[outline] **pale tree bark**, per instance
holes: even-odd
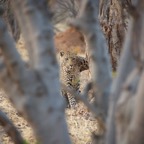
[[[99,18],[102,28],[103,31],[106,37],[108,45],[109,52],[111,57],[112,67],[113,71],[116,71],[120,57],[121,51],[122,51],[122,47],[125,36],[125,30],[127,27],[127,22],[126,22],[128,18],[128,14],[126,10],[126,9],[131,3],[131,1],[129,0],[118,1],[116,0],[100,0],[99,14]]]
[[[72,25],[79,29],[83,34],[84,35],[87,46],[87,47],[86,51],[88,56],[90,66],[90,70],[92,77],[93,85],[94,83],[93,87],[95,91],[95,98],[96,100],[95,105],[97,109],[97,110],[96,114],[99,115],[106,117],[107,113],[109,96],[111,85],[111,73],[109,57],[107,50],[107,46],[106,41],[102,32],[100,26],[98,19],[98,11],[99,1],[91,0],[85,0],[82,4],[79,15],[75,22],[72,22]]]
[[[144,66],[143,62],[144,58],[144,51],[143,46],[144,38],[144,8],[144,3],[142,0],[138,0],[135,9],[135,13],[134,17],[132,33],[136,36],[133,39],[133,46],[132,48],[134,57],[137,63],[136,67],[135,65],[135,70],[133,70],[127,80],[128,82],[125,84],[127,89],[124,89],[121,94],[120,99],[118,102],[117,115],[116,124],[117,122],[117,136],[118,140],[122,139],[122,141],[118,143],[137,144],[143,144],[144,142],[143,138],[144,126],[143,102],[144,96],[144,92],[143,88],[144,82],[144,74],[143,70]],[[119,119],[122,118],[121,120]]]
[[[46,0],[27,0],[23,1],[19,0],[13,0],[13,6],[20,25],[21,29],[30,57],[30,65],[27,67],[18,53],[15,46],[1,19],[0,22],[0,45],[3,55],[0,60],[0,86],[5,89],[10,99],[17,109],[27,120],[31,125],[39,142],[43,144],[69,144],[70,141],[65,120],[63,99],[60,95],[59,70],[55,55],[53,40],[53,34],[52,27],[49,22],[50,16],[46,7]],[[98,12],[99,0],[84,0],[77,20],[70,23],[81,31],[84,35],[87,46],[87,53],[90,64],[90,68],[95,96],[95,107],[88,103],[85,98],[89,89],[89,85],[87,85],[83,98],[76,93],[74,94],[78,97],[98,116],[104,115],[107,119],[105,136],[100,137],[96,137],[94,143],[119,144],[143,144],[144,122],[143,106],[144,92],[143,88],[144,82],[144,53],[143,46],[144,24],[144,2],[141,0],[137,0],[133,7],[127,7],[128,11],[132,14],[132,18],[129,29],[127,34],[119,64],[117,77],[116,77],[111,86],[111,79],[110,60],[109,62],[107,43],[101,30],[98,18]],[[115,29],[120,27],[124,24],[120,20],[119,25],[114,23],[111,28],[111,36],[113,36],[112,45],[117,48],[123,44],[119,43],[121,39],[117,36],[118,32],[122,32],[119,36],[123,36],[123,29]],[[121,9],[117,5],[118,3],[121,7],[124,3],[113,1],[112,9],[117,9],[119,14],[118,19],[116,21],[123,16]],[[69,93],[74,93],[73,91],[68,89]],[[114,20],[112,18],[107,20]],[[113,31],[112,28],[116,30]]]
[[[124,99],[129,99],[129,96],[130,98],[132,94],[131,92],[121,93],[122,87],[123,89],[124,83],[126,86],[125,90],[129,89],[128,85],[130,84],[130,88],[132,87],[132,92],[134,93],[137,86],[137,84],[140,78],[138,77],[139,71],[135,70],[133,70],[135,66],[135,59],[139,59],[138,55],[139,53],[140,52],[135,49],[139,46],[136,42],[139,38],[137,36],[136,40],[133,36],[133,32],[137,33],[135,27],[133,29],[133,23],[132,25],[127,36],[126,42],[125,42],[123,54],[121,59],[120,64],[118,71],[118,75],[114,82],[112,87],[110,103],[109,116],[107,122],[107,130],[105,143],[111,144],[115,144],[116,142],[116,137],[117,139],[117,143],[121,143],[124,135],[123,127],[125,131],[126,130],[124,126],[129,123],[129,118],[128,121],[127,119],[125,124],[120,126],[116,123],[118,125],[117,127],[117,131],[115,131],[115,112],[120,113],[121,109],[118,109],[118,111],[114,111],[117,107],[117,102],[120,96],[125,97]],[[97,20],[92,16],[96,16],[97,13],[91,13],[91,11],[94,12],[93,6],[95,6],[94,3],[91,5],[91,1],[85,2],[85,4],[79,16],[79,21],[72,23],[83,32],[86,39],[87,45],[89,49],[90,66],[92,74],[92,78],[96,81],[96,85],[100,83],[99,82],[96,76],[99,76],[99,77],[101,81],[105,78],[100,78],[99,72],[98,74],[96,70],[102,70],[100,69],[102,68],[98,67],[101,62],[96,59],[97,53],[100,57],[102,55],[99,53],[97,45],[93,42],[100,42],[94,37],[98,35],[99,40],[101,40],[100,33],[98,33],[98,29],[94,29],[93,30],[94,26],[98,26],[98,24],[96,23],[92,25],[91,26],[91,22],[95,22]],[[94,60],[97,67],[95,67],[95,65],[91,65]],[[126,108],[131,109],[130,103]],[[87,29],[87,27],[86,23],[90,24],[89,25],[89,29]],[[104,66],[104,63],[102,67],[106,68],[105,71],[108,69]],[[92,34],[97,30],[97,34]],[[132,98],[129,103],[133,102]],[[105,88],[103,91],[107,90],[104,86],[103,88]],[[104,98],[103,100],[103,104],[105,104]],[[128,102],[123,100],[119,99],[125,102],[126,103]],[[122,112],[124,112],[124,108],[123,107]],[[131,116],[131,110],[130,112],[130,118]],[[103,49],[102,45],[100,48]],[[90,13],[91,17],[88,15]],[[96,51],[91,51],[91,50],[95,50]],[[138,15],[134,15],[134,17],[136,16]],[[96,48],[97,48],[97,49],[93,49]],[[100,104],[99,107],[100,109]],[[118,128],[121,127],[123,128]]]
[[[124,49],[122,53],[118,69],[118,73],[117,76],[113,82],[112,87],[109,105],[109,112],[107,121],[107,125],[106,142],[108,144],[114,144],[115,142],[115,136],[116,138],[115,131],[115,111],[117,102],[120,96],[123,85],[125,82],[127,77],[134,67],[135,64],[134,59],[132,52],[132,47],[134,46],[132,32],[132,26],[130,26],[129,29],[128,34],[127,34],[124,46]]]
[[[16,108],[26,119],[31,125],[38,141],[43,144],[52,144],[56,143],[63,144],[69,144],[70,141],[65,120],[63,99],[60,95],[59,70],[55,55],[53,40],[53,33],[51,25],[50,25],[48,12],[46,8],[46,0],[27,0],[23,1],[19,0],[13,0],[13,5],[15,9],[16,13],[24,38],[26,42],[26,46],[29,50],[30,59],[31,63],[29,68],[27,68],[21,58],[16,49],[12,39],[9,35],[3,22],[0,19],[0,46],[2,51],[3,57],[0,61],[0,83],[1,87],[5,89],[10,99]]]
[[[14,17],[14,13],[11,5],[11,0],[0,0],[0,5],[1,11],[3,11],[2,17],[6,23],[9,30],[15,41],[18,41],[20,37],[20,28],[19,28],[17,20],[15,16]]]

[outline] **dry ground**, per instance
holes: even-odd
[[[66,117],[69,129],[69,134],[74,144],[90,144],[91,140],[91,132],[100,133],[102,133],[102,130],[99,125],[97,120],[93,119],[94,120],[90,119],[90,113],[82,103],[79,103],[77,108],[75,109],[70,109],[66,110]],[[18,114],[14,107],[12,106],[3,90],[0,90],[0,110],[1,110],[6,113],[6,114],[13,122],[17,127],[22,134],[25,139],[31,144],[35,144],[36,142],[31,129],[30,125],[20,116]],[[22,56],[25,60],[28,60],[28,55],[26,50],[24,46],[23,40],[20,40],[18,44],[18,49]],[[0,128],[0,142],[2,142],[4,144],[11,144],[12,142],[4,133],[2,128]],[[88,72],[89,71],[85,71],[82,75],[82,76],[84,79],[82,81],[83,85],[87,82]],[[57,46],[58,48],[58,44],[60,45],[59,41],[61,41],[61,36],[64,40],[65,39],[62,35],[60,36],[58,36],[58,41]]]

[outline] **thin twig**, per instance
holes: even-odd
[[[62,83],[61,82],[62,89],[63,89],[71,94],[75,96],[76,99],[78,99],[84,103],[87,107],[94,115],[98,115],[97,110],[93,105],[89,103],[87,99],[87,96],[89,89],[88,89],[90,85],[89,83],[85,88],[85,93],[81,94],[78,94],[75,90],[71,88],[71,89],[67,87],[67,86]]]

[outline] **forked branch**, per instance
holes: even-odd
[[[81,31],[84,35],[87,47],[87,53],[89,61],[91,74],[92,74],[92,79],[94,84],[95,94],[96,99],[97,103],[95,104],[97,109],[99,109],[100,113],[103,113],[106,117],[108,108],[108,102],[111,85],[111,73],[110,64],[107,45],[98,20],[98,14],[99,10],[98,9],[99,5],[99,1],[93,0],[87,0],[83,1],[81,9],[77,19],[73,22],[71,22],[71,25],[75,27]]]

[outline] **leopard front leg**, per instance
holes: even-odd
[[[69,108],[75,108],[77,104],[77,99],[76,101],[75,96],[69,93],[67,93],[68,105]],[[75,92],[79,94],[80,93],[79,86],[80,88],[79,79],[75,84],[73,81],[73,85],[68,83],[69,84],[67,84],[69,88],[75,90]]]
[[[75,98],[74,97],[74,96],[69,93],[67,93],[68,105],[69,108],[75,108],[77,103]]]
[[[74,96],[67,92],[63,90],[62,89],[61,93],[65,100],[67,107],[68,108],[72,108],[76,107],[76,103],[77,104],[75,97],[74,99]]]

